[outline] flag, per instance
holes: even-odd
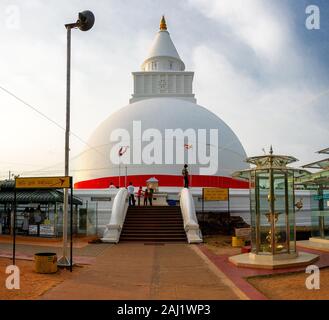
[[[127,151],[128,147],[129,146],[121,146],[118,152],[119,157],[120,157]]]

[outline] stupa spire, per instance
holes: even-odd
[[[161,31],[165,31],[167,30],[167,26],[166,22],[165,17],[163,14],[160,22],[160,29]]]
[[[141,72],[134,72],[134,93],[132,99],[129,100],[132,103],[139,100],[157,97],[176,97],[197,103],[192,90],[193,77],[194,73],[192,72],[185,72],[185,65],[178,53],[167,29],[167,23],[164,15],[162,15],[160,22],[159,29],[152,44],[149,52],[141,67]]]

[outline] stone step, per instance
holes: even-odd
[[[188,240],[185,238],[149,238],[145,239],[145,238],[128,237],[124,237],[121,239],[120,237],[120,243],[121,241],[124,242],[180,242],[184,243]]]
[[[186,233],[185,235],[183,220],[180,208],[180,207],[154,206],[150,207],[129,207],[119,241],[154,241],[159,242],[173,241],[186,242]]]
[[[127,217],[125,220],[126,222],[131,221],[137,221],[135,222],[142,221],[151,221],[158,222],[175,221],[179,221],[183,222],[183,221],[182,217],[151,217]]]
[[[140,234],[122,234],[120,238],[125,239],[130,238],[149,239],[186,239],[186,237],[185,235],[177,234],[170,235],[166,234],[144,234],[146,235]]]
[[[134,229],[145,229],[156,230],[160,229],[177,230],[184,230],[183,227],[184,226],[168,225],[125,225],[123,228],[123,230]]]
[[[147,238],[151,236],[157,237],[159,236],[174,237],[179,236],[185,237],[185,233],[183,232],[163,232],[144,232],[138,232],[134,231],[130,232],[126,232],[122,231],[121,236],[129,235],[130,236],[138,236],[147,237]]]

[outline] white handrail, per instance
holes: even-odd
[[[107,225],[102,238],[101,239],[102,242],[115,243],[119,242],[121,232],[125,219],[128,208],[128,204],[127,200],[128,196],[128,192],[126,188],[120,188],[114,199],[113,203],[111,216],[109,224]]]
[[[185,188],[181,190],[180,197],[180,205],[184,223],[184,227],[187,237],[189,243],[199,243],[203,241],[201,232],[197,219],[195,207],[193,198],[191,193],[189,189]]]

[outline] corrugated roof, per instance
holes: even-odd
[[[328,158],[321,160],[308,164],[301,166],[304,168],[322,169],[329,169],[329,158]]]
[[[329,148],[325,148],[325,149],[318,151],[319,154],[329,154]]]
[[[17,190],[16,195],[16,199],[18,203],[63,203],[64,201],[63,191],[55,189],[29,189],[27,190]],[[10,180],[0,182],[0,203],[10,203],[14,202],[14,181]],[[82,201],[77,197],[73,197],[73,204],[82,205]],[[70,196],[69,199],[70,202]]]
[[[0,181],[0,190],[8,190],[6,189],[13,190],[15,185],[15,184],[14,180],[3,180],[5,181]]]

